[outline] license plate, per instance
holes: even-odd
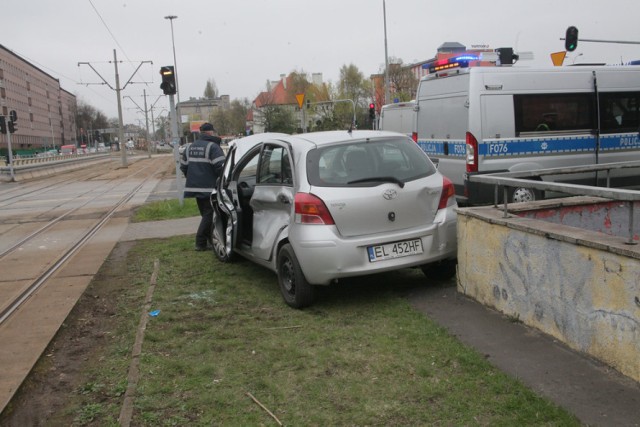
[[[423,253],[423,249],[421,239],[415,239],[411,240],[403,241],[383,245],[369,246],[367,249],[370,262],[375,262],[383,260],[404,257]]]

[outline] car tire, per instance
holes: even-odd
[[[213,252],[217,259],[222,262],[225,263],[233,261],[234,255],[231,249],[231,243],[227,241],[232,237],[229,236],[227,223],[228,219],[223,218],[214,208],[211,231],[211,243]]]
[[[457,260],[444,260],[439,262],[438,262],[421,266],[421,269],[425,276],[430,279],[443,280],[447,280],[455,276],[457,271]]]
[[[311,305],[314,299],[314,288],[305,278],[291,245],[287,243],[279,250],[277,262],[277,273],[278,281],[282,296],[286,303],[291,307],[299,309]]]

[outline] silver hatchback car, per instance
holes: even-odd
[[[288,136],[281,134],[258,134],[231,142],[221,179],[210,197],[214,208],[212,238],[215,256],[225,263],[238,254],[276,272],[283,299],[290,307],[301,308],[313,303],[315,285],[327,285],[341,278],[364,275],[410,267],[420,267],[426,275],[451,276],[455,274],[455,259],[457,254],[455,199],[454,189],[450,180],[440,174],[425,153],[408,137],[397,133],[377,131],[331,131]]]

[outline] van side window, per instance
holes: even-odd
[[[614,93],[600,93],[600,100],[601,130],[604,133],[634,132],[638,131],[640,124],[640,92],[616,92]]]
[[[594,106],[594,95],[589,93],[537,94],[514,95],[515,128],[517,137],[523,133],[542,133],[552,131],[588,131],[594,128],[595,119]]]

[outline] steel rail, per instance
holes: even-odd
[[[10,303],[0,311],[0,324],[4,323],[9,317],[39,289],[44,285],[51,276],[55,273],[87,242],[98,232],[115,213],[118,209],[130,200],[147,182],[151,177],[155,176],[156,171],[148,176],[139,184],[125,195],[106,213],[102,216],[101,220],[96,223],[75,243],[68,249],[45,271],[41,274]],[[133,176],[137,175],[141,171],[137,171]]]

